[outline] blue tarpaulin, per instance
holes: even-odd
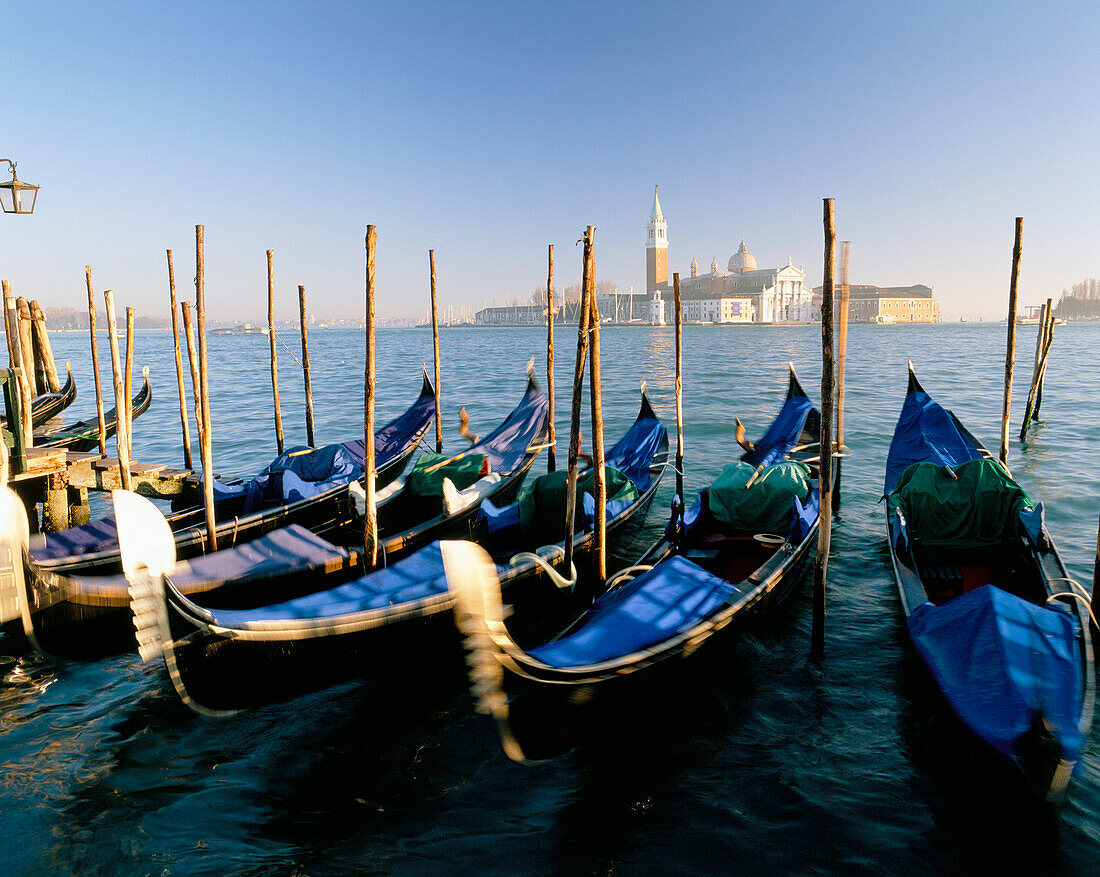
[[[177,563],[170,575],[172,582],[185,594],[206,590],[228,583],[244,580],[251,581],[288,574],[305,567],[348,558],[348,551],[330,543],[299,525],[291,525],[264,535],[250,542],[228,548],[190,560]],[[124,575],[75,577],[88,592],[115,587],[127,588],[127,581]]]
[[[1076,619],[1061,609],[1035,605],[989,584],[938,606],[928,603],[915,608],[907,620],[915,647],[962,721],[984,740],[1008,757],[1018,756],[1017,740],[1031,725],[1036,712],[1041,712],[1062,748],[1064,759],[1075,760],[1083,742],[1078,725],[1082,707],[1082,680],[1076,638]]]
[[[709,572],[678,554],[616,590],[604,595],[587,615],[581,628],[575,633],[534,649],[529,654],[550,666],[562,668],[585,666],[629,655],[661,643],[691,629],[737,598],[740,588]],[[746,582],[745,587],[757,587]]]
[[[367,611],[399,606],[446,593],[447,586],[439,543],[435,542],[388,567],[374,571],[357,579],[327,590],[285,602],[248,610],[213,610],[217,625],[238,629],[247,628],[250,622],[265,622],[331,618]]]
[[[289,449],[277,458],[262,472],[246,483],[239,485],[226,485],[214,480],[215,502],[236,497],[244,496],[241,514],[248,514],[259,510],[316,496],[334,487],[346,485],[361,475],[361,465],[342,444],[334,444],[315,449],[303,446]]]
[[[784,459],[787,454],[797,443],[813,406],[812,402],[804,395],[795,395],[786,399],[784,405],[764,435],[751,451],[744,453],[743,460],[755,467],[762,465],[770,465]]]
[[[650,470],[654,454],[667,436],[667,430],[657,417],[640,415],[625,434],[605,455],[605,464],[628,478],[635,489],[622,492],[623,499],[608,498],[606,513],[609,520],[629,509],[650,486],[652,475]],[[564,532],[564,497],[558,497],[556,502],[544,503],[554,509],[548,513],[541,502],[536,512],[528,510],[526,522],[521,514],[522,501],[532,502],[530,498],[539,493],[540,485],[563,481],[566,474],[563,469],[539,477],[525,487],[516,502],[499,508],[486,499],[479,511],[479,519],[488,533],[498,538],[508,530],[515,530],[510,539],[520,539],[519,530],[532,531],[532,520],[539,519],[538,533],[529,533],[535,541],[560,541]],[[589,491],[578,497],[581,511],[577,521],[579,531],[594,527],[595,499]],[[643,404],[643,413],[650,410],[647,402]],[[609,497],[616,494],[609,486]]]
[[[889,449],[884,489],[885,496],[892,493],[902,473],[911,465],[918,462],[929,462],[954,468],[969,460],[982,458],[981,452],[959,429],[949,412],[938,404],[925,392],[919,390],[907,394]]]
[[[402,414],[375,432],[375,469],[380,470],[407,449],[410,441],[422,433],[434,417],[435,398],[430,385],[425,382],[424,390],[414,404]],[[362,469],[365,457],[364,452],[365,443],[362,437],[341,444],[354,457],[358,466]]]

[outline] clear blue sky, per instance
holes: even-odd
[[[168,317],[165,248],[175,250],[179,293],[193,295],[194,224],[206,225],[208,307],[212,319],[261,319],[266,310],[266,248],[276,250],[278,318],[295,316],[297,283],[304,284],[319,318],[362,314],[365,226],[378,226],[378,314],[392,317],[422,315],[428,307],[428,248],[435,248],[440,302],[446,308],[525,297],[546,278],[546,244],[555,243],[558,286],[579,282],[581,255],[574,243],[588,223],[597,226],[597,278],[640,289],[645,283],[644,234],[655,183],[669,224],[669,269],[686,275],[694,254],[704,272],[715,255],[722,267],[743,237],[762,267],[795,259],[816,286],[822,275],[821,198],[835,196],[839,237],[853,241],[852,282],[935,285],[946,316],[1004,317],[1016,215],[1025,217],[1022,303],[1037,302],[1100,270],[1100,51],[1100,3],[1029,3],[233,3],[4,3],[4,121],[0,155],[16,159],[21,177],[42,187],[34,216],[0,216],[0,276],[47,306],[83,306],[83,265],[93,265],[97,296],[107,286],[140,313]]]

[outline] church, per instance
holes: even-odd
[[[697,261],[693,258],[689,277],[680,279],[682,321],[686,322],[739,323],[809,322],[818,317],[813,302],[813,292],[805,284],[805,272],[789,259],[787,265],[774,268],[760,268],[742,240],[738,249],[730,258],[724,271],[720,269],[716,257],[712,261],[709,273],[699,274]],[[647,292],[652,298],[652,322],[662,324],[672,321],[673,292],[668,273],[668,247],[667,228],[655,187],[654,201],[647,227]]]

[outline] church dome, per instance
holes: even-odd
[[[727,267],[730,272],[740,272],[756,270],[758,266],[755,259],[747,250],[743,239],[737,251],[730,259]]]

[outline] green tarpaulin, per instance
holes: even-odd
[[[928,462],[919,462],[905,469],[889,499],[891,509],[900,507],[906,521],[909,534],[927,545],[964,547],[1009,541],[1019,533],[1019,511],[1032,506],[1031,500],[996,461],[984,458],[965,462],[953,470]]]
[[[810,491],[810,468],[803,462],[787,461],[764,468],[749,487],[744,487],[757,469],[742,460],[725,467],[710,488],[708,506],[713,517],[728,528],[741,531],[785,535],[789,533],[793,517],[793,497],[805,500]]]
[[[456,460],[451,460],[447,455],[427,453],[419,457],[406,479],[406,490],[412,495],[424,497],[441,497],[443,478],[450,478],[457,490],[462,490],[471,485],[487,472],[487,458],[486,454],[472,453],[466,454]]]
[[[564,536],[567,470],[557,470],[539,477],[525,486],[518,499],[521,533],[524,544],[542,545],[560,541]],[[604,466],[607,489],[607,500],[636,500],[639,495],[637,488],[627,476],[614,467]],[[579,476],[575,509],[574,532],[581,532],[584,522],[582,504],[584,492],[595,495],[594,470],[590,468]]]

